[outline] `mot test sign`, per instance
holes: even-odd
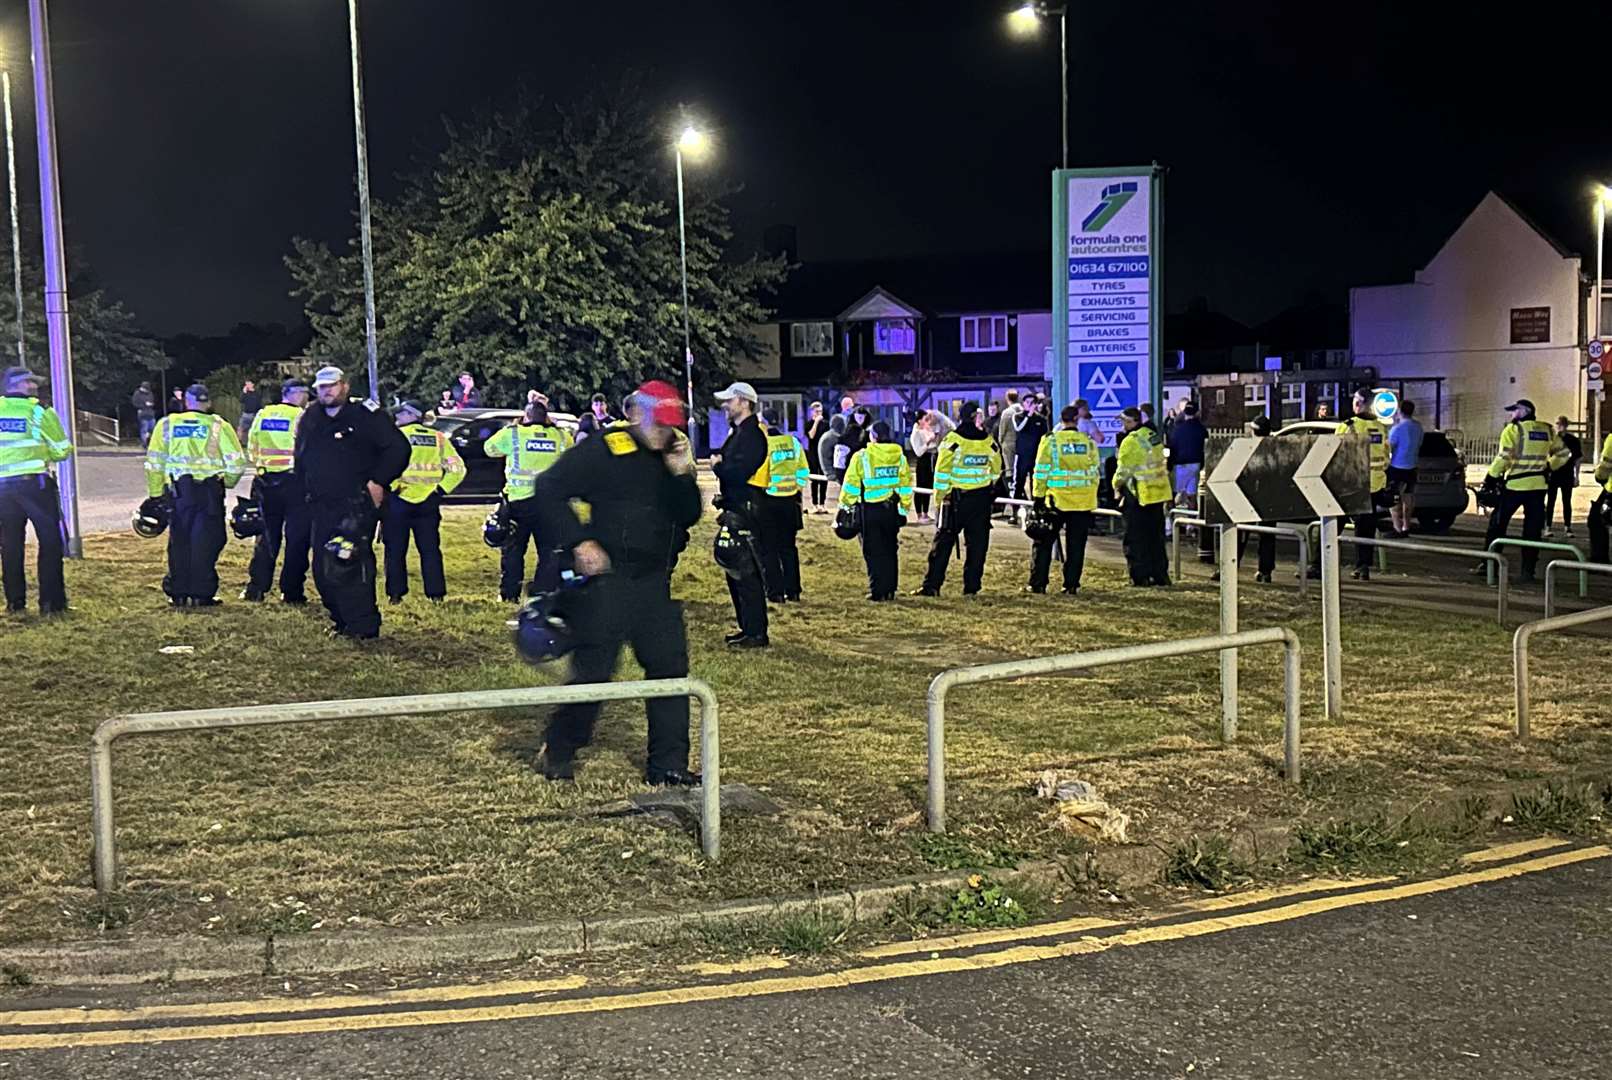
[[[1067,170],[1055,174],[1058,216],[1055,250],[1061,250],[1055,287],[1056,339],[1063,343],[1064,356],[1053,372],[1057,409],[1077,398],[1086,398],[1110,448],[1118,442],[1121,410],[1154,399],[1157,382],[1157,253],[1156,249],[1157,179],[1151,170]]]

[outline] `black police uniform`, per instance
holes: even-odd
[[[688,674],[687,636],[680,605],[670,597],[670,569],[685,534],[701,517],[702,501],[694,475],[670,473],[661,452],[650,449],[633,428],[616,428],[580,442],[537,478],[533,499],[548,534],[556,536],[567,554],[587,539],[599,543],[610,558],[610,571],[588,582],[568,603],[578,644],[571,656],[570,684],[599,683],[613,678],[623,643],[629,644],[647,679],[683,678]],[[647,777],[652,784],[688,769],[689,705],[686,696],[647,701],[648,731]],[[561,706],[551,715],[546,734],[546,767],[568,765],[580,748],[590,743],[601,705],[596,702]],[[570,506],[578,498],[590,506],[590,523],[582,525]]]
[[[21,612],[26,604],[26,583],[24,561],[27,523],[32,522],[38,544],[37,563],[40,596],[38,604],[43,615],[67,610],[67,603],[63,567],[65,545],[57,484],[47,471],[0,479],[0,570],[7,611]],[[5,396],[22,398],[28,395],[12,394]]]
[[[310,407],[299,422],[295,448],[295,475],[304,487],[310,518],[315,584],[339,634],[367,639],[378,636],[381,618],[375,595],[376,566],[373,543],[378,514],[365,486],[368,481],[387,489],[406,469],[410,455],[409,442],[388,416],[364,403],[350,400],[332,416],[321,404]],[[338,560],[325,547],[338,536],[353,542],[350,560]]]
[[[302,480],[293,469],[279,472],[259,474],[253,481],[252,495],[259,500],[264,520],[264,531],[257,539],[249,568],[248,591],[258,597],[266,595],[273,583],[275,566],[283,547],[284,559],[279,579],[280,591],[285,602],[295,604],[305,603],[305,587],[310,558],[311,514]]]
[[[735,516],[744,527],[759,535],[762,515],[760,501],[765,494],[748,483],[749,479],[768,460],[768,441],[756,417],[751,416],[732,431],[720,451],[721,458],[712,468],[719,481],[723,512]],[[752,571],[737,578],[728,575],[728,584],[741,635],[754,640],[767,641],[769,630],[765,585],[759,559],[753,559]]]
[[[938,595],[944,583],[950,561],[960,536],[965,547],[963,590],[965,596],[978,594],[981,590],[991,535],[991,523],[997,499],[997,487],[992,485],[970,490],[951,489],[941,501],[938,526],[932,544],[925,577],[919,592],[926,595]],[[976,420],[959,425],[956,433],[963,438],[977,441],[990,438]]]

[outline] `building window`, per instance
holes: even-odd
[[[1008,350],[1008,318],[1001,315],[968,316],[961,319],[961,351],[965,353],[982,352],[1003,352]]]
[[[1282,396],[1281,419],[1286,420],[1294,420],[1303,419],[1306,405],[1305,398],[1306,383],[1298,382],[1291,382],[1282,384]]]
[[[790,354],[794,357],[830,357],[834,356],[834,324],[830,321],[791,324],[791,345]]]
[[[1269,416],[1269,386],[1262,384],[1247,384],[1244,388],[1245,410],[1245,422],[1260,416]]]
[[[916,331],[911,321],[903,319],[896,320],[878,320],[875,324],[875,355],[914,355],[916,351]]]

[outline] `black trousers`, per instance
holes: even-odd
[[[1123,546],[1132,584],[1166,586],[1170,584],[1164,531],[1165,513],[1170,504],[1162,502],[1144,506],[1135,497],[1128,497],[1123,501],[1122,512],[1126,529]]]
[[[757,500],[757,530],[766,595],[769,600],[798,599],[801,594],[799,554],[796,537],[802,523],[798,499],[794,497],[764,496]]]
[[[65,610],[67,603],[63,571],[64,544],[63,527],[55,481],[45,473],[0,479],[0,570],[7,609],[20,610],[26,605],[27,591],[24,563],[27,524],[32,522],[38,546],[37,565],[40,612],[47,613]]]
[[[933,489],[936,455],[934,451],[918,456],[916,464],[916,488]],[[927,515],[930,509],[932,496],[924,491],[915,491],[913,496],[914,510],[918,515]]]
[[[1590,543],[1590,561],[1604,564],[1612,561],[1609,557],[1609,529],[1612,529],[1612,493],[1603,491],[1592,506],[1588,516],[1588,528]]]
[[[1558,495],[1561,497],[1563,526],[1570,530],[1572,526],[1573,495],[1577,480],[1576,469],[1565,469],[1549,474],[1547,480],[1547,496],[1544,520],[1547,528],[1554,518]]]
[[[1261,533],[1257,535],[1257,573],[1268,576],[1273,575],[1276,559],[1276,536],[1266,533]],[[1236,550],[1238,563],[1242,562],[1250,534],[1240,531],[1237,535]]]
[[[287,601],[299,602],[305,599],[311,537],[311,519],[303,485],[292,472],[262,474],[254,481],[253,492],[260,501],[264,519],[264,532],[258,537],[249,569],[249,589],[266,595],[273,583],[275,565],[283,546],[284,562],[279,581],[280,592]]]
[[[827,499],[828,481],[812,479],[810,483],[810,495],[813,507],[822,507],[826,505]]]
[[[572,599],[572,621],[579,643],[571,656],[570,685],[608,682],[617,670],[622,644],[629,644],[647,679],[685,678],[689,669],[686,630],[680,605],[671,599],[666,573],[635,577],[613,572],[594,579]],[[648,771],[652,773],[687,769],[689,749],[689,705],[687,697],[652,699],[645,703],[648,717]],[[546,755],[551,762],[571,761],[578,749],[589,744],[602,706],[596,702],[561,706],[552,713],[546,732]]]
[[[756,527],[753,515],[741,512],[723,511],[741,520],[751,536],[751,568],[738,578],[728,575],[727,582],[739,630],[743,634],[751,638],[767,639],[769,634],[769,620],[766,602],[766,590],[759,547],[755,534]]]
[[[310,504],[315,586],[338,634],[358,638],[372,638],[379,634],[381,618],[375,595],[376,565],[373,543],[377,513],[367,494],[348,499],[321,500]],[[342,565],[325,547],[338,535],[354,542],[352,557]]]
[[[896,499],[892,498],[877,503],[861,505],[862,522],[861,541],[868,578],[870,599],[877,601],[893,599],[898,589],[898,534],[903,523]]]
[[[429,599],[446,597],[446,586],[440,534],[440,496],[434,493],[421,503],[410,503],[394,492],[388,498],[382,509],[381,530],[384,549],[385,588],[389,598],[400,599],[409,592],[408,553],[411,535],[418,552],[424,593]]]
[[[165,593],[173,600],[215,600],[219,584],[216,566],[218,558],[227,543],[223,484],[219,479],[196,480],[184,475],[173,484],[173,509],[169,526],[167,554],[168,571],[163,584]]]
[[[1522,539],[1536,541],[1542,538],[1545,518],[1544,512],[1546,491],[1542,489],[1530,491],[1516,491],[1508,488],[1503,492],[1500,504],[1491,514],[1485,540],[1485,549],[1495,540],[1507,535],[1509,523],[1520,508],[1524,516]],[[1538,549],[1524,548],[1522,552],[1522,574],[1526,579],[1535,576],[1539,554]]]
[[[1355,536],[1361,539],[1375,539],[1377,532],[1377,515],[1375,511],[1352,517]],[[1357,569],[1370,570],[1376,556],[1376,549],[1369,545],[1355,544],[1355,565]]]
[[[500,593],[502,600],[520,601],[525,576],[526,554],[529,546],[536,547],[536,564],[531,582],[524,585],[528,596],[557,590],[560,582],[559,552],[556,543],[548,536],[534,499],[524,499],[510,503],[510,535],[502,551]]]
[[[1063,589],[1078,590],[1082,578],[1088,537],[1095,515],[1088,511],[1055,511],[1059,537],[1063,539]],[[1032,589],[1043,590],[1048,587],[1053,549],[1057,541],[1057,536],[1037,543],[1034,547],[1029,585]]]
[[[990,539],[991,519],[995,502],[994,486],[968,491],[951,493],[942,507],[943,521],[934,538],[929,557],[923,589],[938,592],[944,583],[948,567],[960,535],[965,545],[963,594],[970,595],[980,592]]]

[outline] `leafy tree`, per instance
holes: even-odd
[[[448,147],[430,164],[405,177],[398,197],[372,206],[382,382],[434,399],[462,369],[473,372],[489,401],[521,402],[529,386],[581,402],[598,390],[616,399],[649,376],[683,385],[682,309],[674,178],[663,128],[625,93],[610,100],[549,109],[525,102],[448,129]],[[688,188],[689,287],[696,380],[705,388],[730,379],[735,361],[755,349],[747,329],[768,316],[762,301],[787,272],[782,260],[727,261],[723,254],[732,236],[722,198],[731,193],[701,182]],[[361,267],[356,235],[343,253],[299,237],[287,262],[315,333],[313,351],[357,372],[365,368]]]
[[[136,384],[170,365],[157,340],[143,331],[130,311],[99,288],[84,258],[68,253],[70,327],[76,397],[80,409],[115,414]],[[38,372],[48,369],[49,349],[43,302],[44,278],[42,244],[39,234],[24,224],[20,245],[23,282],[24,338],[28,365]],[[4,342],[2,367],[15,362],[16,308],[10,243],[0,238],[0,342]],[[38,221],[38,215],[23,207],[23,222]]]

